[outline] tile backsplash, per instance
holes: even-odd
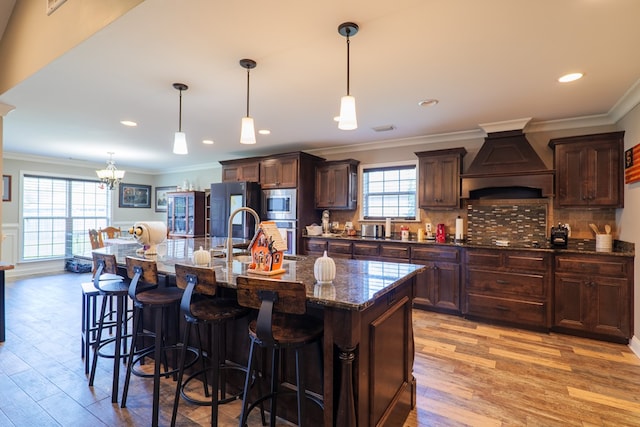
[[[526,199],[524,200],[482,200],[470,201],[467,205],[467,228],[466,239],[468,243],[481,245],[494,244],[496,240],[506,240],[513,243],[528,244],[545,241],[547,228],[548,204],[546,199]]]

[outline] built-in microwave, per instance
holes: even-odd
[[[289,189],[276,189],[262,190],[262,213],[261,217],[268,220],[297,220],[297,214],[296,208],[297,200],[297,190],[293,188]]]

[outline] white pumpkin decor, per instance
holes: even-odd
[[[333,259],[327,256],[327,252],[325,251],[322,257],[317,258],[314,264],[314,276],[316,280],[319,284],[330,284],[334,280],[336,273],[336,268],[335,263]]]
[[[195,250],[193,253],[193,263],[197,266],[208,266],[211,260],[211,256],[209,251],[208,250],[204,250],[202,246],[200,246],[199,250]]]

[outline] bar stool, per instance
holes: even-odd
[[[128,296],[134,301],[133,335],[129,352],[122,398],[121,407],[125,409],[131,374],[141,377],[153,378],[152,426],[158,426],[160,391],[160,368],[163,361],[165,366],[162,375],[166,377],[175,374],[177,370],[168,368],[166,355],[169,350],[177,350],[177,345],[167,345],[166,340],[166,314],[169,309],[173,308],[177,309],[183,293],[182,289],[175,287],[158,287],[158,276],[157,265],[155,261],[130,257],[126,257],[127,274],[131,281],[128,291]],[[140,325],[143,309],[152,309],[154,313],[154,321],[155,327],[152,335],[140,331]],[[148,374],[136,369],[134,366],[153,353],[154,365],[153,374]],[[136,350],[138,339],[144,336],[154,336],[154,346]]]
[[[128,285],[117,273],[116,255],[98,253],[94,252],[93,259],[96,270],[93,279],[93,284],[102,298],[100,314],[98,318],[97,335],[92,345],[94,350],[89,382],[89,386],[93,386],[97,367],[98,357],[113,358],[112,403],[117,403],[120,359],[127,356],[121,349],[124,341],[124,348],[126,348],[126,341],[128,337],[126,330],[127,297]],[[115,318],[112,320],[108,319],[112,310],[107,310],[107,305],[112,298],[116,300]],[[108,328],[115,328],[115,338],[102,339],[103,331]],[[109,344],[113,344],[113,354],[109,354],[102,350]]]
[[[85,374],[89,374],[90,364],[90,350],[97,340],[98,323],[98,307],[100,294],[100,290],[95,286],[93,280],[94,276],[90,282],[83,282],[80,284],[82,293],[81,328],[81,356],[84,360],[85,364]],[[103,324],[111,334],[115,323],[113,319],[116,313],[113,309],[113,296],[108,296],[108,311],[105,313],[109,320]],[[122,276],[109,273],[102,273],[97,280],[125,280]],[[95,262],[92,269],[95,273]]]
[[[241,414],[239,426],[244,427],[250,411],[265,400],[271,399],[270,416],[270,425],[275,427],[277,396],[285,392],[279,390],[279,374],[280,354],[282,349],[292,349],[295,353],[296,369],[298,425],[302,426],[305,420],[306,399],[310,399],[323,408],[323,402],[306,391],[303,372],[301,352],[304,346],[313,343],[319,344],[321,350],[321,339],[323,335],[323,323],[321,319],[306,315],[306,288],[304,283],[242,276],[236,278],[238,303],[242,306],[259,309],[258,318],[249,324],[249,336],[251,340]],[[272,349],[271,377],[270,392],[249,404],[248,400],[249,382],[253,368],[255,346]],[[322,356],[320,362],[322,370]]]
[[[176,285],[185,290],[181,301],[181,312],[184,316],[185,323],[180,367],[175,395],[171,425],[175,425],[180,396],[192,403],[200,405],[211,405],[211,426],[218,426],[218,405],[230,402],[240,397],[242,391],[227,397],[225,376],[220,374],[227,369],[236,369],[246,375],[246,368],[235,364],[227,363],[225,352],[226,342],[225,328],[229,322],[239,319],[249,314],[250,310],[238,305],[235,299],[217,297],[217,286],[215,270],[211,268],[204,268],[187,265],[175,264]],[[196,326],[196,332],[200,347],[200,357],[202,354],[199,324],[207,325],[210,329],[210,366],[206,368],[203,360],[202,369],[192,374],[183,382],[187,346],[192,325]],[[201,376],[203,384],[205,397],[211,396],[210,401],[199,400],[189,396],[185,390],[190,381]],[[210,393],[207,382],[207,374],[210,370],[212,374],[212,390]]]

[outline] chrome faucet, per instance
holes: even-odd
[[[228,233],[226,255],[226,260],[227,264],[231,264],[233,258],[232,253],[233,249],[232,238],[232,221],[236,214],[243,211],[251,213],[255,219],[255,232],[257,232],[259,227],[260,221],[259,215],[256,211],[251,208],[247,207],[240,207],[233,211],[230,215],[228,221]]]

